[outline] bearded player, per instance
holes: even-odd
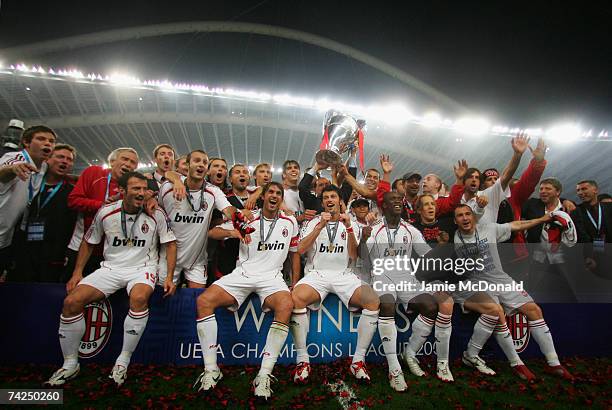
[[[323,189],[322,198],[323,212],[308,222],[301,234],[298,252],[307,255],[305,276],[293,285],[292,296],[295,307],[291,319],[291,328],[297,355],[297,366],[294,373],[294,383],[305,383],[311,371],[306,344],[309,325],[307,308],[318,310],[328,294],[335,293],[345,306],[351,310],[362,309],[357,328],[357,345],[350,368],[351,373],[360,381],[371,381],[365,365],[365,357],[377,325],[379,303],[378,298],[370,287],[362,282],[350,266],[351,260],[356,260],[358,253],[356,240],[350,217],[341,211],[341,192],[336,186],[330,185]]]
[[[167,255],[167,270],[173,273],[176,259],[176,246],[174,234],[167,224],[167,216],[157,207],[152,218],[142,211],[147,185],[147,178],[137,172],[127,172],[118,181],[123,199],[102,207],[97,213],[81,244],[72,277],[66,286],[68,292],[60,318],[59,340],[64,359],[62,367],[53,374],[45,384],[58,387],[79,374],[78,354],[79,344],[85,331],[84,306],[108,297],[119,289],[126,288],[129,298],[129,311],[124,323],[123,348],[109,376],[119,387],[125,382],[129,363],[148,322],[148,301],[155,288],[158,266],[158,243],[162,244]],[[83,279],[83,270],[94,249],[104,239],[104,258],[100,268]],[[164,284],[165,296],[174,294],[176,288],[170,280]]]
[[[196,381],[195,386],[200,390],[207,391],[214,388],[223,376],[217,365],[217,325],[214,310],[219,307],[228,307],[233,311],[237,310],[252,292],[259,296],[264,312],[274,310],[274,319],[270,327],[264,348],[262,365],[253,383],[255,397],[268,400],[271,396],[272,371],[288,333],[293,304],[289,290],[285,282],[281,271],[288,254],[296,251],[299,231],[298,225],[294,217],[285,215],[280,209],[283,198],[283,185],[276,182],[269,182],[263,188],[263,208],[253,213],[254,219],[248,223],[250,235],[243,236],[228,223],[210,230],[210,237],[219,240],[230,238],[241,238],[238,262],[233,272],[216,281],[203,293],[197,298],[197,331],[199,340],[203,350],[205,368]]]

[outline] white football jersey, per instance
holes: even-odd
[[[501,186],[501,181],[499,178],[493,185],[486,189],[477,193],[477,196],[486,196],[488,199],[488,203],[484,209],[484,210],[479,209],[475,197],[466,202],[465,195],[461,198],[461,204],[467,204],[477,216],[477,220],[479,224],[485,224],[496,223],[500,205],[503,201],[511,196],[510,188],[508,187],[504,191]]]
[[[142,212],[138,214],[125,214],[125,226],[128,236],[132,239],[131,243],[123,232],[121,210],[123,199],[102,207],[96,214],[91,226],[83,238],[90,244],[97,245],[104,239],[104,260],[100,266],[112,269],[119,269],[140,268],[146,266],[158,266],[158,244],[171,242],[177,240],[167,221],[167,217],[163,209],[157,208],[153,218]]]
[[[368,250],[371,260],[401,257],[411,258],[413,251],[421,257],[432,249],[427,243],[419,230],[401,219],[397,228],[389,228],[385,226],[385,221],[384,219],[372,225],[372,232],[370,237],[367,241]],[[406,268],[399,272],[388,272],[389,274],[406,273],[410,274],[410,264],[407,264]]]
[[[328,229],[324,227],[321,231],[311,247],[306,254],[305,275],[315,271],[325,274],[341,274],[349,269],[350,258],[348,248],[348,233],[343,222],[328,222],[327,226],[330,228],[332,238],[334,236],[333,231],[338,227],[332,244]],[[308,222],[301,232],[300,240],[308,236],[315,228],[321,219],[320,214]]]
[[[251,244],[240,243],[238,260],[235,269],[231,274],[241,274],[248,276],[280,273],[289,252],[297,252],[297,247],[299,235],[299,229],[296,219],[292,216],[287,216],[281,210],[277,220],[264,218],[261,210],[254,210],[253,215],[253,220],[247,223],[256,230],[250,234]],[[234,229],[232,222],[228,221],[219,227],[229,230]],[[263,218],[263,239],[261,229],[261,218]],[[271,233],[272,224],[274,225]]]
[[[173,195],[173,184],[167,181],[160,187],[159,196],[159,203],[168,216],[172,230],[177,239],[177,267],[191,268],[196,265],[205,265],[207,261],[207,252],[208,232],[214,207],[220,211],[231,206],[223,192],[216,186],[208,183],[203,186],[204,190],[188,191],[191,203],[185,198],[181,201],[177,201]],[[165,249],[161,249],[160,264],[165,262]]]

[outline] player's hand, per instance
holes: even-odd
[[[361,230],[361,236],[360,241],[364,242],[368,240],[371,235],[372,231],[372,227],[368,225],[368,226],[363,227]]]
[[[384,173],[389,174],[393,171],[394,167],[394,165],[390,160],[390,159],[389,155],[387,155],[381,154],[379,160]]]
[[[83,279],[82,275],[77,274],[73,274],[71,278],[67,283],[66,285],[66,289],[67,293],[69,293],[74,289],[75,289],[79,282]]]
[[[157,199],[153,198],[149,198],[146,202],[144,208],[145,212],[148,216],[153,217],[156,209],[157,209],[158,205]]]
[[[256,204],[259,197],[256,195],[250,195],[246,202],[245,201],[244,208],[247,210],[252,210],[256,208],[257,206]]]
[[[595,271],[597,267],[597,263],[596,262],[593,258],[588,257],[586,258],[585,259],[585,266],[590,272],[594,272]]]
[[[38,169],[33,165],[29,163],[19,163],[11,166],[12,172],[20,179],[24,181],[26,181],[33,171],[34,172],[38,172]]]
[[[254,217],[251,211],[251,210],[247,209],[243,209],[243,210],[236,211],[242,213],[247,220],[251,221],[255,218]]]
[[[176,290],[176,286],[173,281],[169,276],[165,281],[164,284],[164,293],[163,298],[165,298],[168,296],[172,296],[175,294]]]
[[[365,219],[369,226],[370,225],[374,224],[377,220],[378,219],[378,215],[374,212],[368,212],[368,213],[365,218]]]
[[[444,231],[440,231],[439,235],[437,237],[437,241],[439,244],[443,244],[448,243],[450,238],[448,233]]]
[[[512,138],[511,143],[511,145],[515,153],[520,154],[522,155],[526,150],[529,146],[529,142],[530,138],[525,134],[521,132],[522,133],[518,133],[516,137]]]
[[[542,223],[546,223],[551,221],[555,218],[553,218],[553,213],[551,212],[547,212],[540,218],[542,222]]]
[[[453,170],[457,180],[463,181],[463,179],[466,174],[469,167],[467,161],[464,159],[458,161],[456,166],[453,166]]]
[[[249,234],[248,234],[243,237],[241,237],[241,240],[244,244],[249,245],[252,241],[251,235]]]
[[[331,219],[331,213],[327,212],[322,212],[321,215],[320,221],[318,224],[319,227],[322,228],[326,226],[327,224]]]
[[[345,213],[341,213],[339,216],[339,220],[344,224],[347,229],[351,227],[351,220],[348,214]]]
[[[535,149],[531,148],[531,146],[528,146],[532,154],[534,159],[539,162],[543,161],[547,150],[548,149],[543,138],[541,136],[538,140],[537,145]]]
[[[485,195],[476,197],[476,202],[479,208],[485,208],[488,204],[488,200],[487,196],[483,196]]]
[[[562,205],[565,210],[565,212],[570,213],[576,210],[576,206],[574,202],[566,199],[562,203]]]
[[[177,181],[178,182],[174,184],[173,191],[173,195],[176,201],[181,201],[186,198],[187,193],[185,185],[181,182]]]
[[[107,204],[113,203],[121,199],[121,194],[117,193],[117,194],[110,196],[106,199],[104,203]]]
[[[286,215],[291,216],[295,216],[295,212],[287,208],[286,204],[283,201],[280,206],[280,210],[283,211]]]

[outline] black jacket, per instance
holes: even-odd
[[[314,178],[311,174],[305,173],[302,178],[298,186],[299,195],[304,205],[304,209],[314,209],[319,213],[323,211],[322,203],[322,199],[311,192],[311,189]],[[352,186],[345,181],[340,188],[341,192],[341,199],[347,204],[352,192]],[[349,167],[347,171],[355,178],[357,173],[357,168]]]

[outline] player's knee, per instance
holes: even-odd
[[[308,303],[304,299],[299,292],[292,292],[291,297],[294,308],[298,309],[302,309],[306,307]]]
[[[294,308],[294,303],[291,297],[287,296],[287,297],[280,298],[275,305],[274,309],[276,313],[280,313],[284,314],[291,315],[292,312]]]
[[[197,298],[196,304],[198,312],[200,312],[214,310],[216,306],[214,304],[211,298],[207,297],[206,291]]]
[[[378,298],[374,299],[371,299],[364,302],[366,303],[363,303],[362,308],[365,309],[372,311],[378,311],[380,307],[380,303],[378,299]]]
[[[486,314],[487,315],[496,317],[500,317],[500,312],[503,311],[500,305],[499,305],[495,303],[486,303],[482,304],[482,314]]]
[[[421,311],[420,313],[424,316],[431,319],[435,319],[437,315],[438,311],[438,307],[436,303],[432,300],[422,304]]]
[[[522,310],[529,320],[537,320],[543,318],[543,313],[540,307],[535,303],[529,303],[525,305],[524,305]]]
[[[395,315],[395,303],[393,302],[389,303],[385,302],[381,302],[380,305],[380,313],[379,315],[383,317],[394,317]]]
[[[438,305],[438,312],[445,315],[452,315],[453,311],[454,304],[451,298],[451,301],[442,303]]]
[[[143,293],[132,293],[130,296],[130,307],[131,309],[142,310],[146,309],[148,305],[148,302],[149,296]]]
[[[67,296],[64,300],[63,309],[63,314],[77,314],[81,312],[84,308],[84,301],[77,295],[72,294]]]

